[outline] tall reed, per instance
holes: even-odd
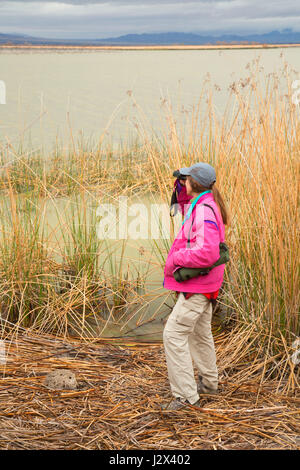
[[[287,76],[286,96],[281,96],[278,84],[278,77],[270,76],[263,87],[255,75],[248,82],[248,89],[238,83],[233,86],[226,112],[222,116],[214,105],[213,100],[209,98],[205,113],[200,114],[201,102],[191,118],[188,152],[182,135],[172,119],[172,140],[165,138],[163,150],[149,144],[148,153],[162,197],[168,200],[171,183],[171,171],[198,161],[207,161],[215,167],[217,172],[217,183],[229,206],[232,222],[227,231],[227,239],[231,249],[231,262],[226,271],[225,291],[227,303],[232,306],[243,321],[254,322],[262,315],[264,327],[280,332],[291,341],[300,332],[299,303],[299,242],[298,223],[300,134],[299,129],[299,108],[292,102],[292,90]],[[162,173],[160,156],[163,152],[168,158],[169,175]]]
[[[4,196],[8,197],[10,208],[2,218],[1,300],[12,319],[21,319],[24,324],[37,324],[36,318],[45,317],[48,331],[66,332],[69,319],[73,314],[77,322],[77,331],[83,331],[82,315],[97,315],[101,302],[106,302],[107,310],[123,308],[128,302],[127,294],[135,292],[134,282],[145,283],[140,272],[136,272],[136,279],[129,281],[124,254],[116,258],[111,247],[99,246],[93,221],[91,225],[85,212],[86,208],[85,195],[97,191],[114,201],[119,195],[143,194],[146,190],[169,204],[173,181],[172,174],[174,170],[198,161],[207,161],[216,168],[218,186],[230,209],[231,224],[227,231],[227,239],[231,253],[231,262],[227,268],[222,300],[235,314],[240,321],[284,337],[289,345],[299,333],[299,245],[298,222],[300,132],[299,127],[299,108],[293,103],[290,79],[286,72],[286,90],[282,93],[277,76],[272,75],[260,81],[255,69],[247,79],[231,85],[227,105],[224,112],[219,112],[214,103],[212,83],[205,84],[199,99],[187,117],[185,128],[177,121],[171,103],[166,99],[163,108],[169,128],[162,128],[160,135],[147,129],[147,118],[138,104],[134,103],[140,115],[138,123],[138,140],[131,149],[125,142],[117,151],[100,145],[90,149],[88,144],[74,145],[72,153],[66,156],[57,151],[45,166],[40,159],[34,160],[24,158],[23,151],[16,155],[12,150],[5,158],[15,157],[18,162],[7,172],[2,172],[1,181]],[[81,193],[72,213],[63,220],[63,235],[55,252],[61,254],[59,262],[50,252],[41,225],[40,212],[35,210],[33,200],[37,195],[41,204],[42,198]],[[159,262],[152,265],[157,274],[158,283],[162,285],[163,269],[166,255],[175,235],[174,229],[170,240],[151,241]],[[99,263],[99,250],[107,253],[109,262],[104,266]],[[27,198],[26,207],[17,203],[19,193]]]

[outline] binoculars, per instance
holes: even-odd
[[[178,179],[181,180],[186,180],[187,176],[185,175],[181,175],[179,170],[177,170],[173,172],[173,176]]]

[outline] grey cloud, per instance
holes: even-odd
[[[9,0],[9,3],[15,2],[16,3],[59,3],[76,5],[99,4],[123,4],[128,5],[135,4],[133,5],[150,4],[154,4],[158,5],[163,4],[188,4],[211,3],[209,4],[218,3],[235,3],[239,0]],[[0,0],[0,6],[2,2],[3,3],[8,3],[8,0]]]
[[[250,32],[265,32],[289,27],[299,31],[300,7],[300,2],[295,0],[275,0],[271,2],[259,0],[145,0],[30,0],[0,0],[0,32],[24,34],[35,36],[54,38],[102,38],[131,33],[146,33],[174,31],[218,34],[227,32],[240,34]]]

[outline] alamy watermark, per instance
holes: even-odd
[[[204,241],[204,207],[201,205],[197,205],[194,210],[193,221],[193,228],[189,222],[182,225],[182,216],[170,217],[170,206],[165,203],[156,204],[132,203],[129,205],[127,196],[120,196],[117,200],[117,204],[104,203],[98,206],[96,213],[98,219],[97,226],[97,235],[99,239],[130,239],[134,240],[141,239],[171,239],[172,224],[178,238],[190,239],[191,246],[199,249]],[[177,208],[181,216],[181,208],[178,204],[174,204],[171,209]],[[185,214],[189,203],[184,208]]]
[[[290,357],[291,361],[294,365],[296,365],[300,364],[300,337],[299,337],[292,343],[292,347],[295,351],[294,352]]]
[[[300,101],[300,80],[294,80],[292,84],[292,88],[295,89],[295,90],[292,96],[292,103],[296,105],[299,105]]]
[[[0,80],[0,104],[4,104],[5,106],[6,102],[6,85],[4,81],[2,80]]]
[[[3,340],[0,340],[0,365],[5,365],[6,363],[6,351],[5,344]]]

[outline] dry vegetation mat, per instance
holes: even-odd
[[[63,339],[48,335],[41,336],[28,331],[17,336],[10,333],[5,340],[7,363],[0,366],[0,449],[99,449],[104,450],[141,449],[145,450],[184,449],[299,449],[300,412],[299,408],[300,398],[297,387],[288,386],[291,374],[284,379],[263,380],[268,367],[266,361],[260,360],[247,347],[247,334],[242,338],[237,332],[221,333],[215,338],[220,376],[220,394],[216,397],[202,397],[200,407],[191,406],[179,411],[161,411],[161,404],[171,399],[162,344],[141,343],[115,344],[103,339],[90,341]],[[59,369],[68,369],[76,375],[78,385],[76,390],[53,390],[45,386],[45,376],[50,372]]]
[[[265,75],[258,58],[246,65],[246,76],[223,90],[206,77],[197,102],[189,109],[178,106],[177,112],[168,98],[160,99],[161,133],[150,128],[147,116],[129,89],[127,106],[135,110],[136,141],[121,143],[118,149],[105,140],[105,130],[97,143],[74,140],[72,131],[68,150],[56,145],[46,164],[42,151],[0,142],[0,304],[0,449],[299,449],[300,331],[299,300],[299,197],[300,111],[297,84],[298,73],[285,63],[282,72]],[[152,321],[158,325],[173,306],[162,291],[165,261],[175,234],[171,220],[169,238],[147,237],[145,245],[127,234],[113,240],[98,236],[98,206],[110,202],[116,209],[122,195],[144,203],[142,223],[151,219],[150,202],[166,203],[168,211],[166,222],[170,222],[169,206],[174,183],[173,171],[200,161],[211,163],[216,169],[218,186],[228,205],[231,222],[225,233],[232,259],[226,268],[223,289],[219,302],[225,313],[226,329],[214,331],[220,377],[220,394],[213,398],[202,398],[200,407],[189,407],[177,412],[161,412],[161,404],[171,399],[162,343],[129,343],[101,338],[106,327],[120,325],[125,335],[143,325],[148,306]],[[64,368],[74,374],[78,385],[75,390],[51,390],[44,382],[47,373]],[[228,101],[223,111],[215,105],[215,94],[228,93]],[[119,221],[116,216],[110,229]],[[6,355],[1,354],[1,343]]]

